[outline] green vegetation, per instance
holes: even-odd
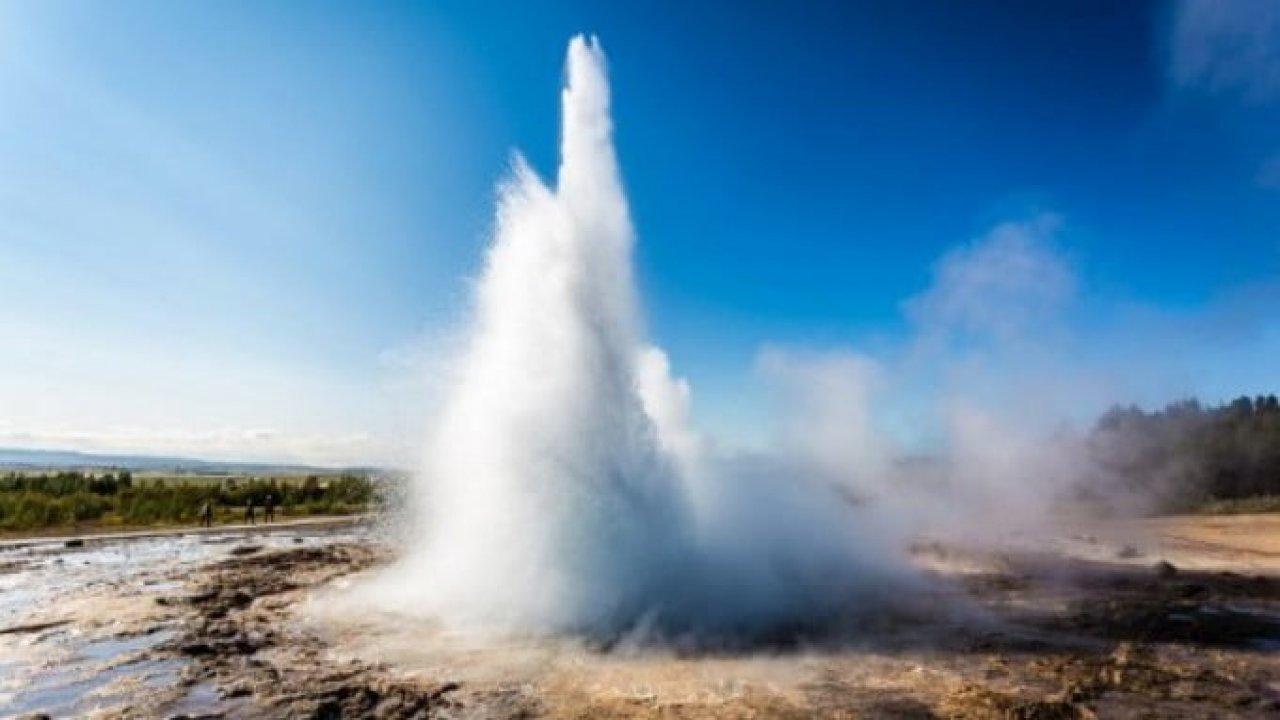
[[[1280,495],[1268,495],[1244,498],[1219,500],[1212,500],[1200,506],[1197,511],[1204,514],[1242,514],[1280,512]]]
[[[1152,502],[1157,511],[1223,513],[1280,512],[1280,402],[1274,394],[1255,398],[1242,397],[1222,406],[1207,407],[1194,400],[1181,401],[1151,413],[1135,407],[1114,407],[1099,419],[1090,437],[1091,455],[1103,472],[1100,498],[1113,497],[1116,491]],[[365,475],[347,474],[276,477],[253,477],[218,475],[133,475],[128,470],[11,472],[0,476],[0,533],[67,527],[137,527],[198,523],[201,506],[208,500],[215,505],[215,522],[239,522],[250,499],[260,510],[269,496],[274,498],[281,517],[367,512],[381,501],[379,481]]]
[[[1137,496],[1154,499],[1158,510],[1174,512],[1192,511],[1234,513],[1280,511],[1280,402],[1274,394],[1255,398],[1242,397],[1219,407],[1205,407],[1194,399],[1172,404],[1160,411],[1148,413],[1134,407],[1114,407],[1099,420],[1092,437],[1092,448],[1101,465],[1108,470],[1109,482]]]
[[[256,478],[237,477],[197,478],[180,476],[135,478],[128,470],[102,472],[63,471],[39,473],[9,473],[0,477],[0,531],[22,531],[69,526],[147,526],[198,523],[200,509],[206,501],[214,503],[216,522],[237,522],[243,519],[243,508],[251,501],[260,511],[269,497],[273,499],[281,516],[344,514],[365,512],[378,501],[377,482],[368,476],[356,475]]]

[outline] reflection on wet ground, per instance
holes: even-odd
[[[61,718],[110,713],[132,705],[139,697],[175,691],[188,660],[152,650],[173,639],[179,619],[170,601],[206,563],[232,554],[349,541],[361,534],[358,529],[290,528],[255,533],[250,540],[244,532],[93,541],[79,547],[66,547],[62,541],[0,547],[0,716],[38,712]],[[200,704],[199,687],[186,692],[189,703]]]
[[[12,671],[7,677],[22,684],[22,689],[9,698],[10,709],[16,713],[41,712],[55,716],[83,715],[128,703],[138,693],[169,688],[176,683],[183,663],[172,659],[147,659],[144,651],[170,636],[172,632],[161,632],[132,638],[95,640],[79,645],[76,651],[52,656],[38,668]]]

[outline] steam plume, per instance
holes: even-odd
[[[395,573],[402,607],[466,625],[531,632],[614,634],[642,626],[678,633],[759,631],[836,616],[873,585],[887,552],[870,538],[887,538],[831,487],[771,462],[754,463],[749,471],[712,458],[688,420],[689,386],[671,376],[666,354],[644,342],[632,276],[633,230],[614,152],[604,54],[596,41],[577,37],[569,45],[562,114],[561,162],[554,187],[549,187],[519,157],[500,195],[496,233],[474,296],[474,314],[430,440],[419,489],[423,535]]]

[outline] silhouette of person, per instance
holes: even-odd
[[[275,521],[275,501],[274,494],[270,493],[266,495],[264,502],[264,522],[270,523]]]
[[[251,498],[246,501],[245,514],[245,522],[251,525],[255,524],[255,508],[253,499]]]
[[[206,528],[211,527],[213,518],[213,505],[211,501],[206,500],[201,507],[200,513],[201,525]]]

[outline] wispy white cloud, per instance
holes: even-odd
[[[1253,180],[1259,188],[1280,190],[1280,109],[1280,3],[1273,0],[1184,0],[1176,8],[1168,27],[1166,69],[1169,84],[1178,96],[1193,97],[1214,103],[1224,119],[1224,124],[1247,152],[1255,153],[1259,164]]]
[[[1259,169],[1257,177],[1257,183],[1262,187],[1274,190],[1280,190],[1280,150],[1266,160]]]
[[[1062,348],[1070,346],[1080,282],[1067,254],[1058,248],[1055,238],[1063,223],[1056,214],[1042,213],[1001,223],[941,256],[934,265],[930,285],[900,304],[912,331],[898,343],[868,352],[853,347],[818,351],[770,346],[761,352],[758,363],[766,378],[780,387],[789,406],[781,415],[814,420],[819,427],[861,427],[856,437],[866,439],[873,430],[891,435],[902,445],[919,448],[946,441],[951,414],[963,411],[975,416],[984,408],[1025,419],[1018,429],[1032,431],[1061,417],[1040,411],[1047,405],[1061,408],[1083,400],[1072,363],[1063,363]],[[820,437],[823,433],[806,426],[797,436]],[[883,465],[890,452],[881,451],[875,464]],[[868,448],[876,444],[858,441]]]
[[[1054,250],[1048,240],[1061,224],[1057,215],[1045,213],[1027,219],[1002,223],[978,240],[949,252],[935,266],[932,287],[903,303],[905,311],[925,336],[971,335],[994,340],[1010,339],[1024,334],[1071,301],[1076,289],[1076,279],[1065,258]]]
[[[175,455],[214,460],[281,462],[340,466],[361,464],[393,454],[395,450],[385,442],[366,433],[336,435],[316,434],[290,434],[267,428],[180,429],[161,427],[107,427],[88,429],[66,426],[37,428],[0,425],[0,446],[54,450],[71,449],[94,452]]]
[[[1000,223],[982,235],[944,254],[935,265],[930,284],[901,304],[913,331],[896,343],[875,348],[796,349],[772,345],[761,351],[758,363],[769,380],[804,378],[803,392],[789,391],[790,399],[815,408],[830,400],[846,418],[839,425],[880,428],[910,446],[945,441],[950,414],[996,413],[1019,432],[1053,432],[1065,423],[1088,423],[1111,402],[1163,403],[1193,394],[1209,403],[1266,390],[1280,355],[1280,325],[1274,315],[1280,285],[1274,282],[1226,289],[1197,306],[1171,309],[1095,292],[1063,243],[1063,221],[1051,212]]]
[[[1183,0],[1173,20],[1168,71],[1173,82],[1180,87],[1235,96],[1250,103],[1274,100],[1280,95],[1280,4],[1272,0]]]
[[[77,42],[83,22],[57,23],[62,10],[5,5],[0,11],[0,206],[0,327],[5,329],[6,351],[0,359],[0,445],[188,455],[204,458],[347,464],[411,462],[412,433],[395,390],[384,382],[390,370],[373,356],[396,333],[378,321],[388,311],[366,298],[383,283],[360,278],[366,255],[352,248],[377,241],[342,230],[343,211],[310,195],[330,186],[298,181],[311,161],[281,162],[279,143],[266,141],[231,114],[221,96],[260,100],[242,103],[276,122],[290,112],[289,102],[273,104],[250,92],[178,101],[163,83],[92,42]]]
[[[1160,404],[1195,394],[1210,404],[1236,395],[1266,392],[1280,358],[1280,325],[1274,318],[1278,285],[1235,289],[1198,307],[1152,313],[1123,298],[1098,297],[1062,245],[1061,221],[1052,213],[1006,222],[941,256],[928,287],[902,304],[914,331],[897,344],[868,351],[854,347],[815,349],[771,346],[760,351],[759,366],[782,400],[776,419],[780,445],[859,494],[903,504],[934,532],[959,517],[990,517],[990,528],[1039,521],[1042,511],[1065,489],[1100,478],[1082,444],[1094,419],[1112,403]],[[919,452],[934,462],[905,463],[900,460]]]

